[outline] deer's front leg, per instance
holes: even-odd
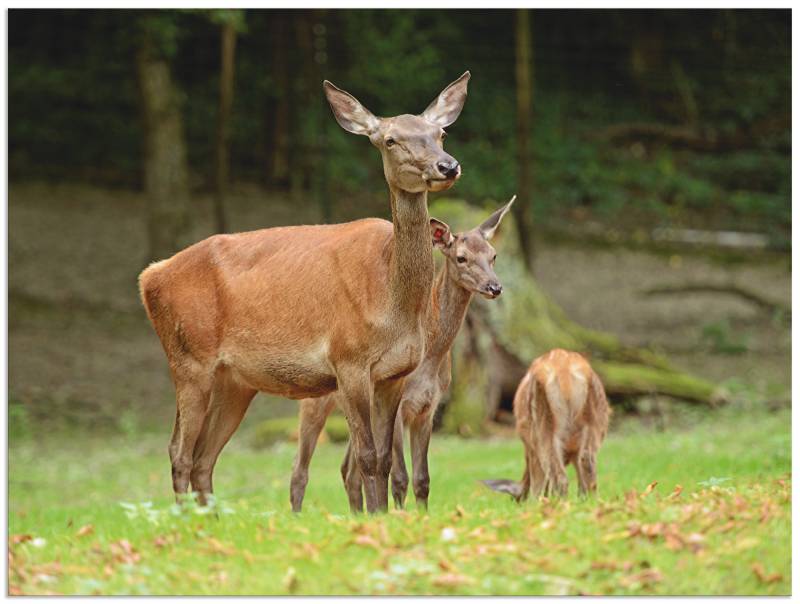
[[[351,512],[360,514],[363,510],[362,481],[355,454],[352,437],[349,441],[341,467],[341,473],[345,489],[348,496]]]
[[[412,461],[412,484],[416,500],[418,506],[427,510],[430,480],[428,466],[428,451],[432,431],[433,415],[432,411],[416,419],[409,427],[409,433]]]
[[[372,386],[368,369],[356,368],[345,368],[337,372],[341,406],[347,420],[351,437],[350,446],[363,482],[367,511],[373,513],[379,509],[378,486],[378,458],[371,423]],[[388,496],[384,492],[384,499]]]
[[[376,387],[375,402],[373,412],[373,431],[377,456],[377,477],[376,486],[379,510],[388,511],[389,483],[389,476],[392,465],[392,449],[396,418],[399,406],[403,384],[403,380],[393,380],[382,383]]]

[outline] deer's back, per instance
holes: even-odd
[[[421,339],[411,326],[399,325],[389,314],[389,263],[392,252],[393,224],[381,219],[365,219],[343,224],[283,227],[226,235],[214,235],[145,270],[139,278],[144,304],[169,357],[185,353],[200,359],[212,356],[237,369],[245,381],[255,388],[295,398],[321,395],[336,388],[331,358],[354,362],[381,359],[392,345]]]
[[[535,440],[554,437],[561,441],[564,452],[568,454],[577,448],[580,431],[587,426],[599,431],[601,438],[605,436],[608,423],[608,405],[600,380],[584,357],[577,353],[560,349],[555,349],[535,359],[518,387],[514,400],[514,410],[518,432],[523,440],[532,444]]]

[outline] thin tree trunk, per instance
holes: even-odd
[[[136,64],[144,129],[144,184],[148,202],[147,225],[149,243],[148,260],[156,260],[169,257],[186,244],[190,221],[190,212],[187,155],[178,91],[173,84],[169,62],[155,51],[153,39],[145,33],[136,56]]]
[[[517,9],[515,16],[517,125],[516,139],[517,147],[517,171],[518,175],[517,190],[518,201],[513,208],[526,268],[532,273],[533,258],[532,223],[530,216],[531,190],[530,131],[531,125],[530,120],[532,101],[532,55],[530,17],[530,11],[523,9]]]
[[[223,233],[227,231],[227,222],[225,212],[225,198],[228,190],[230,161],[229,154],[230,132],[230,119],[234,93],[236,31],[235,26],[232,22],[226,22],[220,25],[221,35],[221,58],[219,110],[216,137],[216,175],[214,204],[216,227],[217,232]]]
[[[272,22],[271,29],[273,63],[272,63],[277,96],[274,113],[271,117],[273,125],[272,130],[273,135],[272,152],[267,170],[270,183],[286,185],[288,181],[289,165],[289,147],[290,103],[289,74],[286,49],[288,42],[288,29],[291,25],[289,16],[280,11],[276,11]]]

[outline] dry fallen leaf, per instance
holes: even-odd
[[[595,561],[590,565],[591,570],[605,570],[614,571],[619,570],[628,571],[633,568],[633,563],[630,561],[619,562],[611,560],[613,561]]]
[[[226,545],[213,537],[206,540],[212,553],[228,556],[235,554],[235,549],[230,546]]]
[[[380,549],[380,545],[378,541],[372,537],[368,535],[358,535],[354,540],[355,544],[368,547],[372,547],[376,549]]]
[[[676,499],[680,496],[683,490],[683,486],[678,484],[667,498],[671,500]]]
[[[15,545],[29,541],[30,541],[34,538],[28,534],[19,534],[17,535],[12,535],[10,538],[11,543]]]
[[[111,553],[117,562],[129,564],[135,564],[140,561],[141,557],[129,542],[125,539],[110,544]]]
[[[782,579],[782,575],[776,572],[769,574],[765,571],[763,565],[759,563],[754,563],[751,568],[756,576],[760,582],[769,584],[770,583],[774,583],[779,581]]]
[[[646,488],[641,495],[643,498],[648,496],[655,488],[658,484],[658,481],[652,481]]]
[[[642,587],[654,584],[663,580],[663,576],[661,572],[654,568],[650,568],[634,574],[621,577],[619,582],[622,587],[632,587],[637,585]]]
[[[94,532],[94,528],[92,524],[88,524],[83,526],[77,531],[76,536],[79,537],[84,537],[84,536],[92,534]]]
[[[475,580],[470,577],[455,573],[447,573],[438,576],[432,580],[433,585],[439,587],[456,587],[474,584]]]

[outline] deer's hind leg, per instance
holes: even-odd
[[[229,371],[223,368],[217,371],[215,378],[210,402],[201,431],[197,439],[193,453],[193,465],[190,477],[193,490],[198,493],[200,503],[205,504],[208,496],[213,492],[212,475],[219,455],[240,424],[257,390],[238,383],[234,380]]]
[[[335,399],[333,395],[318,399],[304,399],[300,404],[300,422],[298,450],[293,469],[290,488],[290,497],[293,512],[300,512],[308,480],[308,469],[321,432],[325,425],[327,419],[335,405]]]
[[[172,469],[173,489],[177,497],[187,492],[190,484],[190,476],[193,465],[193,454],[196,442],[202,430],[210,398],[213,381],[213,370],[204,368],[194,361],[189,361],[177,371],[172,371],[176,387],[176,420],[169,448],[169,452]]]
[[[579,488],[579,492],[581,496],[595,493],[597,488],[596,460],[597,456],[598,446],[593,437],[592,430],[588,427],[584,427],[581,434],[580,446],[577,454],[574,459],[575,466],[578,478]]]

